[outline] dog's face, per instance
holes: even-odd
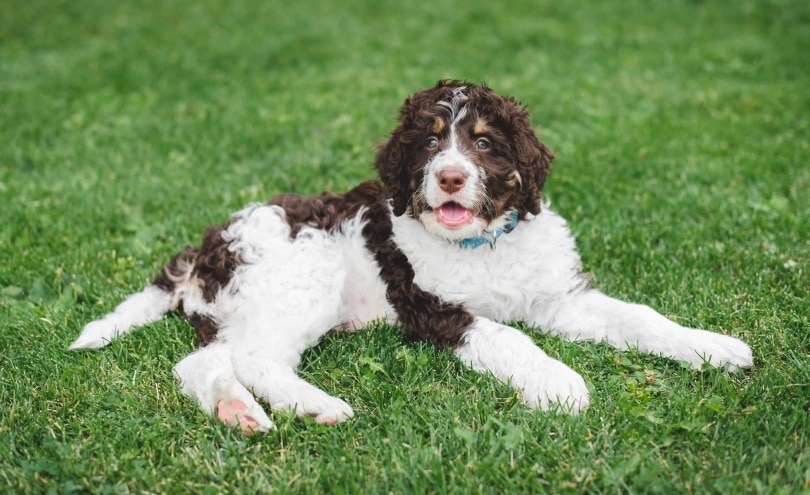
[[[553,155],[535,136],[526,109],[514,99],[497,95],[488,88],[455,81],[440,81],[435,87],[417,92],[405,101],[400,110],[399,125],[377,155],[375,165],[393,203],[394,214],[398,216],[407,213],[422,223],[429,232],[452,241],[476,236],[507,223],[506,215],[515,210],[522,219],[528,213],[538,214],[540,210],[540,191],[547,175]]]

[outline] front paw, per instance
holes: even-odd
[[[531,407],[545,410],[556,409],[564,413],[576,414],[589,406],[589,392],[584,380],[580,375],[561,362],[551,359],[547,359],[532,369],[521,385],[524,401]]]
[[[691,348],[685,359],[694,369],[700,369],[706,361],[713,366],[725,368],[729,371],[751,368],[754,363],[752,351],[750,347],[739,339],[703,330],[694,330],[690,340]]]

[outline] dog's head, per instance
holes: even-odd
[[[427,231],[452,241],[477,236],[508,223],[507,216],[515,210],[522,219],[529,213],[538,214],[540,210],[540,193],[554,155],[536,138],[526,109],[513,98],[499,96],[488,88],[458,81],[440,81],[435,87],[419,91],[406,100],[400,110],[399,125],[377,154],[375,166],[393,202],[393,212],[397,217],[406,213],[422,222]]]

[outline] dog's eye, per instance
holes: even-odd
[[[490,143],[488,139],[484,138],[478,138],[475,143],[475,147],[479,150],[486,150],[490,148]]]
[[[426,142],[426,147],[430,149],[434,149],[438,147],[439,143],[438,139],[434,137],[430,137]]]

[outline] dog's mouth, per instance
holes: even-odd
[[[457,229],[470,224],[478,213],[478,209],[468,209],[458,203],[449,201],[434,209],[435,216],[437,221],[446,228],[451,229]]]

